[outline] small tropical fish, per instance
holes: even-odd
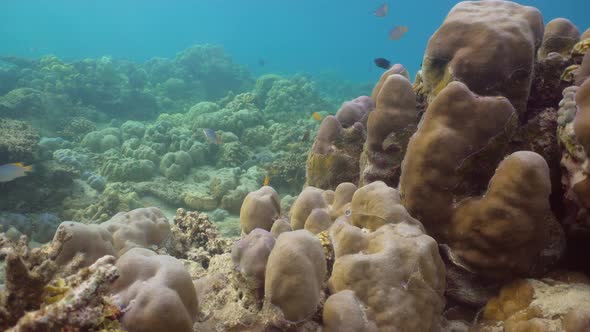
[[[313,119],[317,121],[321,121],[322,120],[322,116],[317,112],[314,112],[312,115]]]
[[[384,3],[376,9],[373,14],[377,17],[385,17],[388,13],[388,4],[386,3]]]
[[[204,130],[203,128],[203,132],[209,142],[214,144],[218,144],[218,145],[222,143],[221,139],[217,135],[215,131],[213,129],[209,128],[205,128]]]
[[[270,178],[269,175],[266,175],[263,182],[263,186],[268,186]]]
[[[388,60],[384,58],[377,58],[373,60],[375,61],[373,62],[377,65],[376,66],[384,69],[388,69],[391,68],[391,62]]]
[[[7,164],[0,166],[0,183],[7,182],[14,180],[14,179],[26,176],[29,173],[33,172],[33,167],[30,165],[26,166],[22,163],[10,163],[12,164]]]
[[[406,26],[396,26],[391,30],[389,34],[389,38],[392,40],[397,40],[401,39],[408,30],[408,27]]]
[[[309,129],[303,134],[303,135],[301,139],[301,142],[307,142],[309,138],[311,133]]]

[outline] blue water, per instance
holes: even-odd
[[[377,18],[371,15],[372,11],[381,4],[383,0],[172,0],[3,0],[0,4],[0,54],[7,54],[34,57],[51,53],[63,58],[95,58],[105,55],[142,61],[155,56],[170,57],[191,45],[209,43],[222,45],[237,63],[249,66],[253,74],[306,72],[312,74],[335,73],[348,80],[374,81],[383,70],[375,67],[372,60],[377,57],[384,57],[403,64],[414,74],[418,69],[428,38],[440,24],[449,10],[458,1],[444,0],[416,1],[388,1],[391,13],[385,18]],[[526,0],[519,3],[535,6],[541,10],[546,21],[559,17],[568,17],[583,31],[590,26],[590,2],[586,0]],[[407,25],[410,31],[399,41],[388,40],[388,32],[394,25]],[[264,67],[259,65],[261,58],[265,63]]]

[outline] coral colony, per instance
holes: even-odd
[[[0,241],[0,329],[14,331],[516,331],[590,331],[590,176],[590,29],[583,33],[567,19],[558,18],[545,25],[538,9],[506,1],[489,1],[457,3],[429,40],[419,72],[412,83],[404,66],[380,61],[385,71],[372,90],[342,97],[340,109],[322,95],[310,77],[265,75],[254,81],[215,46],[195,46],[170,59],[155,59],[142,64],[108,58],[67,62],[48,55],[35,61],[6,56],[0,73],[6,89],[0,93],[0,166],[0,195]],[[386,3],[373,14],[381,21],[388,12]],[[394,38],[408,30],[398,29]]]

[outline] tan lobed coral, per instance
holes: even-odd
[[[344,102],[338,111],[337,111],[335,116],[342,126],[342,127],[347,128],[353,126],[357,122],[363,122],[363,120],[375,106],[373,99],[367,96],[360,96],[352,100]]]
[[[270,231],[271,228],[274,222],[280,216],[280,199],[278,194],[272,187],[264,186],[257,190],[248,194],[242,204],[240,211],[240,225],[243,233],[247,234],[256,228],[261,228]]]
[[[66,264],[77,255],[83,254],[82,266],[87,266],[91,264],[97,259],[105,255],[111,255],[120,256],[130,249],[135,247],[144,248],[162,248],[170,233],[170,227],[166,218],[158,208],[141,208],[126,212],[119,213],[110,220],[99,225],[70,222],[63,222],[58,228],[52,242],[55,260],[60,265]]]
[[[366,317],[366,310],[361,302],[356,297],[352,290],[343,290],[332,295],[325,301],[323,312],[323,331],[330,332],[348,332],[363,331],[370,332],[377,331],[375,324]]]
[[[345,182],[338,185],[335,191],[318,189],[313,187],[308,187],[304,189],[294,202],[290,214],[290,225],[293,230],[306,229],[315,234],[317,234],[328,229],[336,218],[345,214],[350,205],[350,203],[357,188],[353,183]]]
[[[398,191],[388,186],[383,181],[376,181],[357,190],[352,197],[350,208],[350,223],[355,226],[373,231],[377,230],[380,227],[393,221],[397,223],[404,222],[415,225],[422,230],[422,224],[411,216],[401,204],[401,200]]]
[[[422,222],[430,234],[434,234],[435,238],[449,231],[448,224],[451,218],[453,197],[485,189],[497,163],[503,156],[501,142],[515,127],[515,111],[507,99],[494,97],[477,97],[463,83],[453,82],[440,92],[429,106],[421,122],[421,126],[410,140],[402,166],[402,174],[400,180],[400,192],[403,203],[410,214]],[[470,185],[476,188],[463,188]],[[476,161],[479,155],[482,160]],[[470,168],[462,172],[462,168]],[[481,157],[485,152],[485,158]]]
[[[98,259],[106,255],[115,255],[116,253],[113,244],[112,234],[99,225],[89,224],[84,224],[76,222],[63,222],[58,228],[53,240],[53,244],[57,249],[56,251],[55,262],[60,265],[66,264],[70,261],[77,255],[83,255],[82,266],[89,266]]]
[[[400,188],[402,199],[409,212],[423,223],[427,231],[441,243],[448,244],[461,261],[469,266],[476,272],[488,278],[506,278],[540,272],[559,257],[563,248],[563,234],[550,209],[548,197],[551,191],[548,166],[542,157],[532,152],[516,152],[508,158],[495,170],[491,168],[503,155],[506,135],[510,133],[514,110],[508,101],[501,97],[480,97],[473,95],[463,83],[453,82],[443,89],[430,105],[419,129],[411,139],[403,166]]]
[[[533,273],[539,273],[538,268],[543,268],[556,260],[563,251],[562,231],[551,211],[548,198],[551,191],[551,185],[549,179],[549,169],[543,157],[531,151],[520,151],[512,154],[501,162],[490,182],[486,193],[479,198],[469,198],[458,203],[452,218],[449,244],[456,254],[471,268],[488,277],[512,275],[527,275]]]
[[[341,182],[358,182],[359,159],[366,133],[365,127],[362,123],[373,104],[366,101],[359,102],[355,99],[351,103],[360,109],[355,115],[348,111],[341,112],[341,110],[348,108],[347,103],[343,104],[336,117],[331,115],[324,118],[320,126],[315,140],[306,162],[306,186],[312,186],[324,189],[333,189]],[[345,128],[338,118],[342,118],[345,123],[349,123],[356,119],[352,125]]]
[[[282,233],[286,232],[291,231],[293,230],[287,218],[280,218],[275,221],[272,226],[270,233],[274,235],[273,236],[277,237]]]
[[[568,56],[573,46],[580,40],[580,33],[577,27],[569,20],[565,18],[557,18],[550,21],[545,27],[543,39],[541,46],[538,51],[538,55],[541,59],[546,58],[549,53],[554,52],[561,54],[563,56]]]
[[[517,280],[502,288],[499,294],[488,302],[484,308],[480,322],[473,327],[473,331],[489,332],[496,331],[548,331],[582,332],[590,330],[590,280],[586,276],[573,273],[563,273],[539,280],[531,279],[523,279]]]
[[[366,316],[368,320],[364,325],[368,327],[374,324],[380,331],[434,331],[440,328],[441,316],[445,302],[443,295],[445,286],[445,267],[439,254],[436,241],[424,233],[419,223],[409,224],[402,220],[391,219],[388,223],[380,227],[376,231],[367,233],[343,220],[339,220],[331,229],[331,235],[334,243],[336,258],[328,284],[331,294],[350,289],[366,309]],[[354,299],[350,296],[336,304],[324,306],[324,317],[328,318],[328,326],[343,324],[330,318],[330,312],[336,312],[341,315],[350,311],[356,312],[354,316],[342,318],[347,324],[358,324],[363,321],[359,304],[354,305]]]
[[[327,272],[326,262],[320,241],[307,230],[296,230],[281,234],[277,239],[275,245],[268,258],[265,279],[264,291],[266,303],[277,306],[283,314],[285,319],[292,322],[301,321],[310,317],[316,310],[320,302],[322,291],[322,285]]]
[[[235,242],[232,249],[231,254],[235,269],[247,280],[259,287],[264,285],[264,278],[269,255],[275,244],[275,237],[269,232],[260,228],[256,228],[241,240]]]
[[[143,208],[137,209],[127,212],[118,213],[109,220],[99,225],[112,234],[114,247],[118,256],[120,256],[130,249],[135,247],[144,248],[149,248],[162,246],[163,242],[166,240],[170,233],[170,226],[167,219],[161,210],[152,207],[150,208]]]
[[[198,303],[194,287],[189,274],[185,269],[181,262],[170,256],[157,254],[150,250],[141,248],[133,248],[118,259],[116,265],[121,276],[113,284],[112,290],[114,302],[122,309],[123,313],[121,320],[124,328],[129,331],[183,331],[187,332],[192,331],[192,327],[198,311]]]
[[[558,129],[558,136],[562,154],[561,165],[563,169],[562,176],[562,183],[565,189],[563,200],[566,210],[563,224],[567,234],[570,245],[575,245],[576,241],[579,245],[587,244],[590,227],[590,182],[588,164],[590,137],[589,113],[590,109],[590,80],[586,80],[582,87],[572,86],[563,90],[563,98],[560,104],[559,114],[561,119]],[[583,247],[577,250],[571,250],[570,253],[583,252]],[[587,268],[588,264],[579,262]]]
[[[392,68],[383,74],[373,93],[375,95],[376,109],[369,114],[367,125],[367,139],[364,145],[360,163],[360,186],[379,180],[391,186],[396,186],[399,180],[401,164],[409,138],[416,129],[418,121],[418,114],[416,110],[416,97],[413,91],[412,86],[408,79],[397,72],[404,70],[401,66],[396,72]]]
[[[466,1],[458,3],[449,13],[441,26],[430,39],[424,56],[422,70],[423,86],[431,101],[450,81],[459,81],[464,83],[475,93],[488,96],[500,95],[508,98],[520,114],[525,113],[536,51],[542,40],[544,28],[541,14],[536,8],[524,6],[508,1]]]

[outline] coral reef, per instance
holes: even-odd
[[[231,240],[226,238],[222,238],[214,224],[210,222],[207,215],[182,209],[178,209],[174,218],[174,223],[171,228],[172,237],[170,243],[166,244],[169,253],[177,258],[184,259],[199,263],[205,268],[209,265],[209,261],[213,256],[222,254],[228,252],[231,246]]]
[[[0,165],[17,162],[30,163],[34,161],[36,157],[37,148],[37,144],[39,140],[39,136],[31,126],[25,122],[14,120],[4,119],[0,119]]]
[[[33,174],[0,185],[0,329],[28,331],[165,331],[587,331],[590,327],[589,200],[590,109],[590,29],[583,33],[569,20],[558,17],[544,26],[539,10],[504,0],[458,2],[429,40],[420,70],[413,84],[401,63],[385,70],[368,97],[365,85],[353,91],[348,84],[319,86],[309,76],[264,75],[255,81],[217,46],[194,46],[169,59],[154,58],[142,64],[107,57],[66,62],[52,55],[33,60],[2,56],[0,75],[0,165],[16,161],[36,165]],[[338,108],[335,100],[348,100]]]

